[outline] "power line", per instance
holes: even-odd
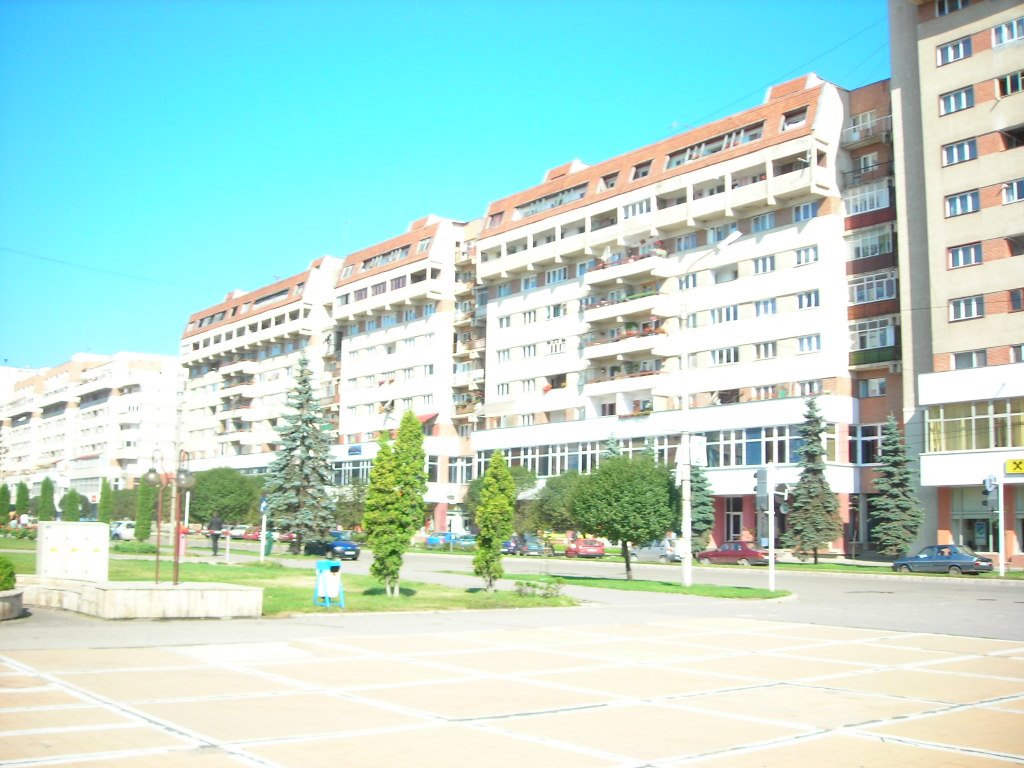
[[[155,278],[108,269],[92,265],[82,264],[37,254],[7,247],[0,246],[0,251],[6,252],[38,260],[57,264],[87,271],[104,274],[161,285],[172,285],[184,287],[185,283],[168,280],[162,277]]]

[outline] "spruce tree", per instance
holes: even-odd
[[[54,499],[54,485],[52,480],[47,475],[42,482],[37,507],[37,517],[39,521],[49,521],[55,519],[56,509]]]
[[[71,522],[80,520],[81,511],[82,497],[73,489],[69,489],[61,499],[59,506],[61,510],[61,520]]]
[[[388,441],[386,432],[382,431],[378,443],[378,452],[372,463],[366,495],[363,523],[367,538],[367,544],[374,557],[369,572],[384,585],[386,594],[391,597],[398,597],[400,593],[400,575],[404,554],[409,545],[410,537],[408,529],[408,506],[397,493],[399,481],[394,450]]]
[[[410,539],[424,523],[425,504],[424,499],[427,489],[426,457],[423,446],[423,429],[419,420],[412,411],[406,411],[402,418],[394,448],[396,483],[396,491],[404,507],[407,521],[406,528]]]
[[[907,551],[916,538],[923,520],[923,510],[917,496],[905,443],[895,418],[891,414],[883,428],[878,468],[874,484],[876,494],[870,497],[870,517],[872,521],[872,536],[876,551],[886,555],[901,555]]]
[[[500,450],[492,453],[482,484],[480,502],[477,508],[475,519],[478,530],[476,550],[473,561],[474,573],[482,578],[488,592],[493,591],[495,582],[504,574],[501,549],[502,543],[512,535],[516,497],[516,484]]]
[[[330,538],[329,530],[333,527],[333,502],[327,489],[332,485],[332,466],[328,441],[324,433],[325,424],[319,404],[314,394],[308,360],[304,352],[299,359],[295,386],[289,391],[286,404],[290,411],[283,416],[284,423],[277,428],[281,441],[274,460],[269,467],[264,489],[267,504],[266,513],[281,529],[296,534],[290,546],[291,552],[303,552],[306,544],[327,542]]]
[[[108,523],[113,519],[113,492],[107,479],[105,477],[102,482],[97,514],[97,518],[99,522]]]
[[[818,550],[842,536],[842,524],[838,514],[838,502],[825,477],[824,448],[822,437],[825,431],[825,424],[818,409],[816,397],[810,397],[807,402],[804,422],[800,428],[801,445],[799,449],[801,469],[801,474],[793,492],[793,503],[788,518],[788,529],[785,539],[786,545],[792,547],[799,553],[812,552],[814,564],[818,563]]]
[[[691,468],[691,530],[692,534],[691,547],[692,553],[700,552],[707,548],[711,530],[714,524],[714,515],[713,492],[705,470],[703,466],[694,464]]]
[[[158,489],[141,480],[136,487],[135,539],[144,542],[148,541],[152,532],[152,525],[155,512]]]
[[[23,482],[19,482],[16,487],[15,496],[15,510],[19,517],[19,523],[21,515],[30,513],[30,495],[28,485]]]

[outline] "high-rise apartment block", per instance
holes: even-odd
[[[904,357],[905,416],[911,445],[919,451],[921,485],[929,516],[927,538],[971,544],[980,551],[996,551],[1002,535],[1007,552],[1020,554],[1024,528],[1024,374],[1024,235],[1024,6],[1015,0],[890,0],[894,132],[900,165],[897,178]],[[984,495],[983,480],[992,476],[1000,487],[1002,522],[993,516],[995,505]]]
[[[5,376],[6,386],[0,394],[0,481],[12,487],[24,481],[33,497],[39,494],[43,479],[48,477],[54,482],[57,498],[71,488],[95,505],[104,479],[114,488],[131,487],[160,457],[170,465],[175,459],[177,419],[176,402],[181,368],[176,357],[125,353],[108,356],[81,353],[57,367]]]

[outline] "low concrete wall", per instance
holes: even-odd
[[[17,587],[24,589],[24,605],[58,608],[92,615],[107,619],[148,618],[216,618],[259,617],[262,613],[263,588],[217,583],[183,583],[176,585],[168,583],[89,581],[55,578],[21,574],[17,576]]]
[[[21,616],[23,612],[23,591],[19,589],[0,591],[0,621],[15,619]]]

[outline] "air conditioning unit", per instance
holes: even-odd
[[[889,373],[894,374],[902,373],[902,363],[899,361],[893,361],[889,363]]]

